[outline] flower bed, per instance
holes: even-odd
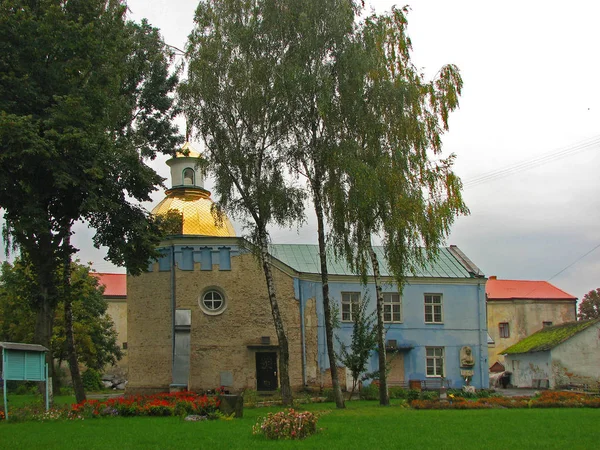
[[[467,399],[450,395],[448,397],[448,401],[444,402],[437,400],[414,400],[409,404],[415,409],[479,409],[502,408],[566,408],[581,407],[600,408],[600,398],[586,394],[558,391],[544,391],[536,396],[531,398],[527,397],[511,397],[493,396],[485,398]]]
[[[287,412],[283,411],[276,413],[270,413],[265,417],[260,419],[253,427],[253,434],[262,434],[268,439],[278,440],[279,439],[303,439],[317,432],[317,424],[318,416],[308,411],[302,412],[298,412],[290,408]]]
[[[214,396],[200,395],[187,391],[174,393],[163,393],[152,395],[141,395],[112,398],[103,401],[97,400],[88,400],[81,403],[72,405],[71,410],[72,415],[91,417],[100,416],[168,416],[195,415],[211,417],[215,415],[220,403],[219,397]]]

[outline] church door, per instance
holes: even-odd
[[[257,390],[264,391],[276,390],[278,386],[277,369],[277,357],[275,352],[257,352],[256,355]]]

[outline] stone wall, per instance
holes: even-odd
[[[168,391],[171,380],[172,350],[172,334],[170,284],[170,272],[159,272],[156,263],[153,271],[133,277],[128,275],[127,279],[128,305],[127,311],[128,319],[128,346],[129,374],[127,391],[133,393],[145,393],[161,391]]]
[[[256,389],[256,351],[277,351],[277,339],[263,271],[252,254],[243,254],[231,258],[231,270],[220,270],[216,264],[211,271],[201,270],[200,263],[196,263],[191,271],[176,269],[176,308],[191,310],[189,389],[196,391],[214,389],[222,385],[224,374],[233,381],[228,388],[237,391],[248,388]],[[156,263],[152,272],[128,278],[128,302],[129,392],[148,392],[154,390],[168,390],[172,378],[171,272],[159,272]],[[290,360],[290,379],[293,389],[302,388],[302,347],[299,302],[295,299],[293,278],[273,267],[279,307],[288,337]],[[305,313],[307,364],[307,375],[310,380],[317,379],[317,321],[314,300],[308,300]],[[220,292],[225,296],[226,308],[220,315],[208,315],[198,306],[203,294],[212,288]],[[271,346],[261,345],[261,338],[269,336]]]

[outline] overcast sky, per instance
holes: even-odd
[[[599,156],[600,142],[600,60],[598,56],[600,3],[587,0],[573,0],[569,2],[527,0],[500,2],[476,1],[414,0],[409,3],[408,30],[413,42],[413,60],[430,79],[443,64],[452,63],[459,67],[465,83],[459,110],[450,116],[450,130],[444,137],[444,152],[457,154],[455,169],[465,183],[464,196],[472,215],[458,219],[446,243],[459,246],[485,273],[503,279],[547,280],[578,298],[600,286],[600,249],[590,251],[600,244]],[[145,17],[162,32],[166,43],[183,49],[193,25],[195,0],[129,0],[133,20]],[[75,242],[81,249],[80,260],[93,262],[97,271],[121,271],[102,260],[106,253],[91,251],[90,232],[79,226]],[[308,223],[299,230],[272,230],[273,241],[279,243],[317,243],[310,209]],[[381,0],[370,3],[378,13],[388,10],[395,2]],[[169,177],[163,157],[153,164],[163,177]],[[159,191],[150,209],[165,195]],[[202,150],[201,143],[194,143],[198,150]]]

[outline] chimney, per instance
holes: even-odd
[[[493,275],[494,276],[489,276],[489,278],[487,279],[492,280],[497,280],[497,276]]]

